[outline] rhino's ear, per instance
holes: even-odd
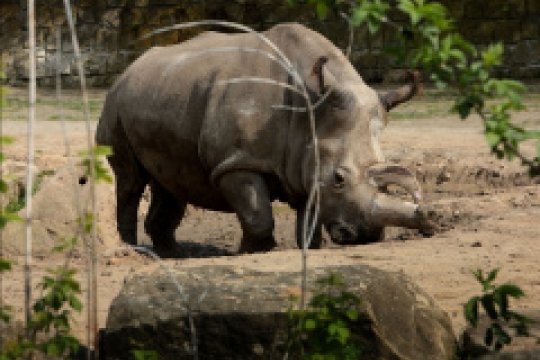
[[[378,94],[381,102],[387,111],[389,111],[398,105],[411,99],[415,95],[421,91],[421,86],[419,80],[419,75],[418,70],[414,72],[408,72],[407,74],[411,81],[411,83],[393,91],[391,91],[385,94]]]
[[[317,60],[313,66],[311,72],[311,76],[316,76],[318,81],[319,89],[319,93],[323,95],[326,91],[325,81],[324,79],[323,68],[324,64],[328,61],[328,57],[324,56],[320,56]]]
[[[330,75],[328,79],[325,78],[324,73],[324,64],[329,61],[327,56],[321,56],[317,60],[312,68],[311,76],[315,76],[317,77],[319,92],[322,96],[320,100],[330,103],[335,107],[342,109],[348,109],[352,103],[354,99],[351,93],[343,90],[335,83],[335,79],[327,71],[327,75]],[[329,82],[329,86],[325,85]]]

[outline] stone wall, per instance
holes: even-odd
[[[121,71],[139,54],[149,46],[175,43],[189,38],[201,30],[197,29],[178,31],[157,36],[147,41],[133,43],[135,39],[161,26],[198,19],[214,19],[236,21],[261,31],[276,23],[286,21],[296,21],[306,24],[324,34],[341,47],[345,47],[348,41],[348,31],[343,20],[332,14],[324,22],[315,18],[313,9],[308,5],[291,8],[283,0],[71,0],[89,84],[93,86],[108,86]],[[442,0],[456,21],[461,32],[476,45],[484,45],[496,41],[503,41],[505,45],[505,64],[497,70],[500,75],[524,79],[540,78],[540,0]],[[62,74],[66,85],[76,85],[78,80],[71,42],[64,13],[62,0],[37,0],[37,56],[39,85],[45,86],[54,84],[54,58],[56,50],[56,32],[61,25]],[[24,84],[28,75],[28,47],[26,23],[26,0],[0,0],[0,48],[3,66],[11,84]],[[396,72],[383,51],[394,39],[393,29],[386,28],[375,36],[370,36],[364,28],[357,31],[354,47],[353,62],[364,78],[371,82],[391,80]],[[399,23],[406,20],[393,13],[393,20]]]

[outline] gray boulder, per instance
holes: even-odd
[[[198,344],[199,359],[282,359],[287,330],[287,318],[285,310],[292,305],[289,299],[291,295],[299,295],[300,277],[299,273],[262,271],[232,266],[207,266],[195,268],[184,268],[175,264],[171,270],[188,298],[187,302],[194,320]],[[343,275],[349,290],[362,298],[365,306],[365,315],[355,327],[368,344],[363,359],[439,360],[452,359],[456,342],[449,317],[433,300],[429,295],[403,274],[384,271],[365,265],[310,269],[309,284],[331,271]],[[191,332],[184,302],[166,270],[142,270],[126,279],[124,287],[110,306],[106,328],[103,333],[102,350],[106,359],[133,359],[132,350],[156,350],[163,359],[193,359],[190,350]]]

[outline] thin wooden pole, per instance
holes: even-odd
[[[95,360],[99,359],[99,337],[97,336],[98,328],[98,320],[97,311],[98,307],[97,286],[97,250],[96,246],[97,240],[97,227],[96,223],[97,217],[97,208],[95,188],[95,160],[89,112],[89,104],[83,62],[73,18],[71,7],[69,0],[64,0],[64,4],[67,18],[71,34],[74,53],[79,75],[83,101],[83,111],[86,127],[88,152],[90,160],[90,180],[89,178],[91,204],[92,224],[90,240],[90,249],[91,259],[89,269],[88,286],[88,298],[89,302],[88,323],[89,338],[88,349],[89,347],[88,357],[90,357],[90,350],[93,349],[92,353]]]
[[[3,115],[3,106],[4,108],[3,100],[4,102],[3,95],[2,83],[3,79],[0,75],[0,139],[2,138],[3,134],[3,121],[2,123]],[[0,312],[4,308],[3,295],[3,276],[1,271],[0,273]],[[0,259],[2,259],[3,253],[3,229],[0,229]],[[4,201],[5,197],[4,195],[0,195],[0,210],[4,210]],[[3,349],[3,338],[4,337],[0,336],[0,349]],[[0,162],[0,179],[4,178],[3,177],[3,172],[2,167]],[[0,154],[2,153],[3,149],[3,141],[0,140]],[[3,69],[0,61],[0,73],[3,74],[2,71]],[[0,60],[2,57],[2,51],[0,48]]]
[[[63,114],[62,97],[62,84],[61,77],[62,55],[62,25],[58,25],[56,29],[56,51],[55,64],[56,90],[57,110],[60,121],[63,138],[64,139],[65,155],[70,162],[71,159],[71,152],[69,139],[67,131],[67,127],[65,119]],[[70,172],[72,169],[70,165]],[[79,216],[82,214],[78,214]]]
[[[34,0],[28,0],[28,22],[29,44],[29,104],[27,134],[27,158],[26,181],[26,192],[25,196],[26,204],[26,216],[25,220],[26,236],[25,261],[24,272],[25,270],[25,318],[28,338],[31,334],[30,329],[32,318],[30,302],[32,298],[31,276],[32,256],[32,200],[33,178],[34,154],[34,138],[35,116],[36,92],[36,76],[35,37],[35,4]]]

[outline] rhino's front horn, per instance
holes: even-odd
[[[377,193],[372,202],[370,213],[370,223],[375,226],[383,227],[388,226],[395,226],[416,229],[427,235],[432,235],[436,227],[436,211],[428,206],[415,204],[409,202],[401,201],[391,196],[381,193]]]
[[[411,99],[415,95],[421,91],[421,86],[419,80],[419,75],[418,70],[414,72],[409,72],[407,73],[410,79],[411,79],[411,83],[395,90],[389,92],[385,94],[379,94],[379,97],[383,105],[387,111],[389,111],[398,105]]]
[[[380,188],[392,184],[403,187],[413,198],[415,203],[419,204],[422,200],[421,187],[414,174],[408,169],[399,165],[387,164],[376,164],[367,169],[367,174],[368,178],[372,184]]]

